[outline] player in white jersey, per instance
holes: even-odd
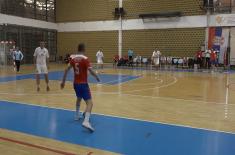
[[[156,49],[156,51],[155,49],[152,55],[152,60],[153,64],[156,68],[157,69],[160,65],[160,60],[161,52],[160,51]]]
[[[47,49],[45,47],[45,42],[40,42],[40,47],[36,48],[34,54],[34,61],[36,68],[37,73],[36,74],[37,91],[40,91],[40,74],[44,74],[45,78],[46,86],[47,84],[46,90],[48,91],[50,90],[49,86],[49,82],[48,73],[47,64],[49,60],[49,53]]]
[[[104,56],[102,50],[101,48],[96,54],[97,60],[97,70],[98,68],[103,69],[103,62],[104,64],[103,60]]]

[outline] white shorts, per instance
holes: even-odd
[[[159,65],[160,61],[159,62],[159,58],[154,58],[153,61],[154,65]]]
[[[103,64],[103,60],[102,59],[98,59],[97,62],[97,64]]]
[[[37,70],[37,74],[48,74],[48,70],[46,65],[41,65],[37,64],[36,67]]]

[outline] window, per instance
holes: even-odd
[[[29,64],[33,63],[33,55],[35,48],[39,46],[40,41],[45,41],[46,43],[46,47],[48,50],[50,54],[50,59],[51,61],[55,61],[57,52],[57,48],[56,44],[57,40],[57,33],[55,30],[51,30],[36,28],[27,27],[11,25],[0,25],[0,42],[3,41],[10,41],[15,42],[16,46],[19,46],[25,56],[24,63]]]
[[[55,22],[55,0],[0,0],[0,12],[5,14],[14,15],[22,17],[30,18],[47,21],[54,22]]]

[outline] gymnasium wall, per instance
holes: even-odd
[[[58,33],[58,38],[57,43],[58,49],[58,56],[62,56],[64,57],[66,53],[76,53],[77,49],[77,45],[80,43],[84,43],[86,46],[86,54],[93,62],[96,60],[95,56],[100,47],[102,46],[104,54],[106,63],[107,62],[111,62],[114,55],[117,54],[118,50],[118,32],[116,31],[101,31],[99,32],[64,32]]]
[[[195,53],[204,42],[205,38],[205,29],[203,28],[189,28],[187,29],[175,29],[153,30],[142,30],[124,31],[123,34],[123,54],[126,55],[129,48],[133,49],[136,55],[137,54],[138,54],[142,56],[150,57],[154,49],[155,48],[159,48],[163,55],[168,56],[179,56],[183,57],[188,56],[194,56]]]
[[[56,20],[57,22],[92,21],[96,21],[113,20],[113,14],[115,7],[118,7],[118,0],[69,0],[69,2],[65,0],[56,0]],[[130,19],[134,19],[139,18],[138,15],[144,13],[152,13],[170,11],[181,11],[184,16],[199,15],[206,14],[201,8],[203,4],[203,0],[123,0],[123,6],[127,14],[125,18]]]
[[[206,26],[206,16],[200,16],[206,14],[201,8],[203,0],[123,0],[123,6],[127,14],[123,22],[123,55],[126,55],[128,49],[131,48],[137,53],[143,56],[150,56],[154,48],[157,47],[162,51],[164,55],[179,56],[192,56],[204,42],[205,38],[205,28],[197,28]],[[112,57],[118,53],[118,31],[120,28],[120,24],[118,20],[114,20],[113,16],[114,8],[119,6],[119,0],[69,0],[69,2],[64,0],[57,0],[56,7],[57,7],[56,16],[58,24],[58,55],[65,56],[66,53],[71,53],[71,51],[76,51],[76,47],[79,42],[83,42],[87,44],[88,55],[92,61],[95,61],[95,54],[100,46],[104,47],[105,62],[112,62]],[[143,23],[141,19],[138,18],[139,14],[146,13],[164,12],[165,10],[172,11],[181,11],[184,16],[178,21],[171,21],[156,23]],[[193,16],[195,15],[201,15],[199,16]]]
[[[118,0],[57,0],[56,3],[56,21],[59,22],[63,22],[82,21],[94,21],[113,20],[113,16],[112,12],[114,12],[115,7],[118,7]]]
[[[127,15],[126,18],[138,18],[139,13],[140,14],[149,13],[166,12],[166,10],[169,11],[178,11],[182,12],[184,16],[199,15],[205,14],[205,10],[204,12],[201,8],[203,5],[203,0],[124,0],[123,3],[123,7],[126,11]]]

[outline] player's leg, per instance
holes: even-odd
[[[20,61],[18,60],[16,60],[16,69],[18,73],[19,71],[20,65]]]
[[[84,127],[88,129],[92,132],[94,131],[94,129],[91,125],[90,122],[90,118],[93,105],[93,104],[90,91],[89,86],[88,84],[84,84],[82,89],[83,95],[83,99],[85,100],[86,104],[86,108],[84,112],[85,114],[85,118],[82,124],[83,126]]]
[[[47,91],[50,91],[49,83],[48,70],[46,65],[43,65],[42,68],[42,73],[44,74],[46,85],[47,85],[46,88]]]
[[[42,69],[40,65],[37,64],[36,66],[36,70],[37,72],[35,76],[36,79],[37,91],[40,91],[40,74],[42,73]]]
[[[44,74],[46,85],[47,85],[46,90],[49,91],[50,91],[49,83],[49,79],[48,74]]]
[[[94,129],[90,123],[90,118],[93,105],[93,103],[91,99],[87,100],[85,100],[86,104],[85,116],[84,120],[82,124],[84,127],[88,129],[92,132],[94,131]]]
[[[40,91],[40,74],[36,74],[36,81],[37,87],[37,91]]]
[[[83,92],[82,88],[82,84],[74,84],[73,87],[77,97],[76,104],[76,105],[75,120],[79,120],[80,119],[79,114],[81,101],[83,97],[83,93],[81,92]]]
[[[19,66],[18,70],[20,71],[21,62],[19,60]]]
[[[76,109],[75,116],[75,120],[79,120],[80,118],[79,111],[80,113],[80,107],[81,101],[82,99],[78,97],[77,96],[76,105]]]
[[[104,67],[103,60],[101,64],[101,69],[103,70]]]

